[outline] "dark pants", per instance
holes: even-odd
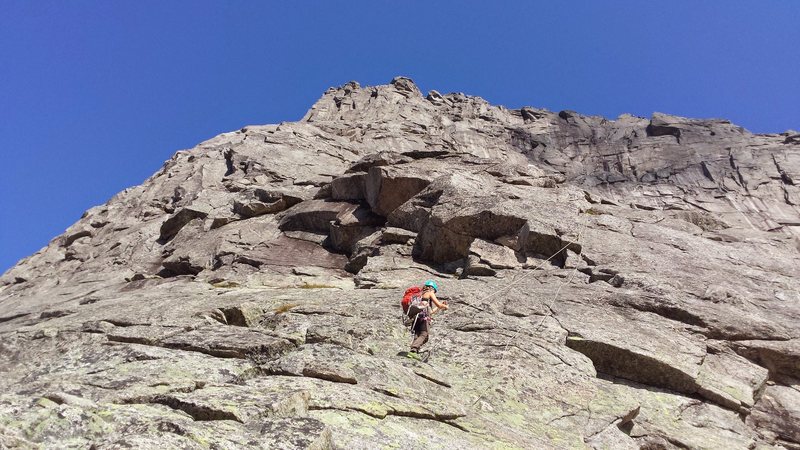
[[[414,325],[414,330],[415,337],[411,345],[411,351],[418,352],[423,345],[428,341],[429,337],[429,321],[419,318]]]

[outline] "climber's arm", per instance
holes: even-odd
[[[435,307],[432,308],[431,315],[441,310],[447,310],[449,305],[444,301],[440,301],[433,292],[429,292],[425,294],[424,293],[423,298],[426,298],[432,302]]]

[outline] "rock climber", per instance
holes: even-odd
[[[414,334],[414,338],[411,344],[411,348],[407,356],[414,359],[422,359],[419,353],[420,349],[429,339],[432,316],[439,311],[448,309],[447,303],[438,299],[436,295],[438,291],[438,284],[433,280],[427,280],[423,285],[421,297],[422,301],[419,306],[412,306],[416,311],[416,315],[411,326]]]

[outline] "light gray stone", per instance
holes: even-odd
[[[613,119],[527,107],[511,110],[462,93],[422,95],[411,79],[399,76],[383,87],[350,83],[329,89],[299,122],[247,126],[176,153],[148,180],[89,210],[62,235],[0,276],[0,447],[47,448],[369,448],[421,446],[439,448],[799,448],[797,422],[800,320],[800,148],[796,132],[755,135],[725,120],[684,118],[658,113],[647,119],[626,115]],[[428,363],[405,358],[412,337],[400,319],[403,291],[434,278],[450,308],[432,317]]]

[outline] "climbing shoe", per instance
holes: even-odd
[[[414,351],[410,351],[405,355],[409,358],[421,361],[422,359],[421,355],[418,353]]]

